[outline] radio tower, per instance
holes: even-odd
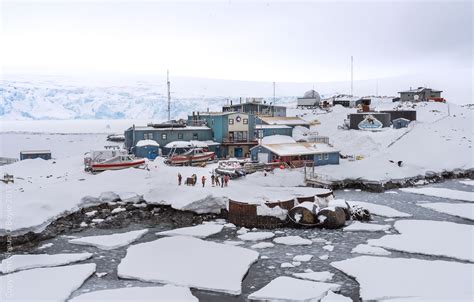
[[[351,56],[351,98],[353,95],[353,56]]]
[[[172,120],[171,119],[170,114],[170,106],[171,100],[170,87],[169,74],[169,70],[167,70],[167,88],[168,104],[168,108],[167,106],[168,114],[168,121]]]

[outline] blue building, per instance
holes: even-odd
[[[52,158],[51,153],[51,151],[47,150],[30,150],[26,151],[21,151],[20,154],[20,160],[31,159],[42,158],[40,159],[48,160]]]
[[[293,132],[293,128],[289,126],[283,125],[273,125],[259,124],[255,126],[255,129],[257,138],[261,138],[270,136],[275,135],[279,135],[292,136]]]
[[[258,144],[255,135],[255,116],[251,114],[236,112],[210,112],[198,113],[188,116],[187,124],[193,127],[199,126],[210,127],[212,135],[212,140],[221,144],[219,152],[215,154],[219,157],[234,157],[241,158],[250,156],[250,148]]]
[[[327,144],[321,143],[312,143],[304,142],[300,143],[296,142],[297,143],[285,143],[265,144],[261,144],[251,149],[251,156],[252,160],[264,163],[273,162],[284,162],[294,166],[298,166],[305,162],[313,162],[315,166],[319,166],[331,164],[339,164],[340,152]]]
[[[152,140],[156,142],[161,146],[164,146],[169,143],[175,141],[189,141],[193,140],[200,141],[205,141],[212,140],[213,136],[212,131],[209,127],[203,126],[196,126],[166,127],[140,126],[133,126],[124,131],[125,141],[125,146],[127,150],[132,151],[132,149],[140,140]],[[167,152],[164,148],[163,152]]]
[[[407,119],[403,118],[398,118],[393,120],[392,119],[392,124],[394,129],[398,129],[403,128],[409,127],[408,126],[411,121]]]
[[[154,160],[160,153],[160,146],[156,141],[152,140],[139,140],[135,146],[131,148],[132,153],[138,157],[145,158],[149,158],[147,159]]]

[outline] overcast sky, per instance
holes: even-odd
[[[209,2],[133,1],[75,1],[54,2],[4,0],[2,6],[2,44],[0,52],[4,73],[43,74],[164,74],[168,68],[175,75],[242,80],[300,82],[343,81],[350,79],[350,55],[354,56],[354,78],[358,80],[400,76],[421,72],[440,72],[459,69],[472,69],[473,34],[472,23],[473,12],[472,1],[404,1],[286,2],[258,1],[254,2],[220,1]]]

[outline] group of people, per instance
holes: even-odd
[[[231,178],[227,175],[215,175],[214,172],[211,176],[211,183],[214,188],[214,186],[221,187],[227,187],[230,179]],[[192,176],[187,178],[185,184],[189,186],[195,186],[197,182],[197,176],[198,175],[194,174]],[[201,178],[202,187],[205,187],[206,182],[207,178],[203,175]],[[182,177],[181,173],[178,173],[178,185],[180,186],[182,183]]]

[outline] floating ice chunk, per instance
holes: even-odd
[[[230,245],[234,245],[235,246],[244,244],[245,243],[241,241],[225,240],[227,241],[223,241],[222,243]]]
[[[83,221],[83,222],[80,223],[80,227],[86,227],[89,225],[87,223]]]
[[[332,245],[326,245],[322,247],[324,248],[323,249],[327,250],[328,251],[333,251],[334,250],[334,246]]]
[[[337,294],[331,291],[327,292],[329,293],[319,302],[352,302],[352,299],[348,297],[344,296],[340,294]]]
[[[259,257],[261,258],[259,259],[269,259],[269,257],[265,255],[263,255]]]
[[[400,194],[398,192],[394,191],[386,191],[383,193],[390,194]]]
[[[347,201],[350,206],[356,205],[365,208],[369,210],[371,214],[385,217],[394,218],[404,217],[408,217],[412,216],[412,215],[399,211],[387,206],[367,202],[355,201]],[[346,201],[344,200],[340,199],[336,199],[329,202],[329,206],[335,206],[346,207]]]
[[[294,267],[300,266],[301,264],[301,262],[297,261],[293,261],[292,264]]]
[[[94,274],[99,278],[101,278],[107,275],[109,273],[105,272],[102,272]]]
[[[471,239],[474,232],[474,226],[442,221],[416,220],[401,220],[393,224],[400,234],[386,235],[379,239],[371,239],[367,241],[369,245],[382,247],[395,250],[413,253],[448,257],[466,261],[474,262],[474,256],[473,247]]]
[[[200,289],[227,293],[237,295],[241,294],[241,283],[251,264],[258,260],[259,254],[252,250],[239,247],[211,242],[187,236],[180,236],[176,237],[165,237],[154,241],[133,245],[127,249],[127,254],[118,267],[118,276],[122,278],[138,279],[144,281],[166,283]]]
[[[230,228],[236,228],[236,225],[232,223],[227,223],[223,225],[225,226],[223,227]]]
[[[377,255],[384,256],[389,255],[392,253],[391,252],[379,247],[376,247],[365,244],[360,244],[353,248],[351,252],[352,253],[364,254],[373,255]]]
[[[305,239],[299,236],[287,236],[283,237],[279,237],[274,239],[273,242],[280,244],[289,245],[311,245],[312,243],[312,241],[308,239]]]
[[[327,260],[329,257],[329,255],[325,254],[326,255],[319,256],[319,259],[323,260]]]
[[[474,180],[465,180],[464,181],[460,181],[458,182],[465,185],[474,186]]]
[[[343,229],[345,231],[365,231],[370,232],[385,231],[390,229],[392,227],[389,225],[384,225],[369,223],[363,223],[358,221],[354,221],[353,223]]]
[[[426,188],[404,188],[400,190],[407,192],[424,195],[451,199],[465,201],[470,202],[474,202],[474,195],[472,192],[456,190],[444,188],[437,188],[430,187]]]
[[[313,257],[313,255],[306,254],[304,255],[295,255],[297,256],[293,257],[293,261],[303,262],[307,262],[311,260]]]
[[[333,278],[334,274],[328,271],[319,272],[307,271],[309,272],[301,273],[294,273],[293,276],[297,278],[314,281],[318,281],[325,282],[330,280]]]
[[[133,231],[122,233],[118,233],[110,235],[95,236],[83,237],[70,240],[69,239],[69,243],[80,245],[91,245],[103,250],[110,250],[125,246],[137,240],[143,236],[148,232],[148,229],[142,229],[144,230]]]
[[[444,213],[455,216],[471,220],[474,220],[474,204],[468,203],[443,203],[419,203],[416,205],[434,210],[438,212]]]
[[[251,294],[248,298],[251,300],[273,300],[271,301],[280,300],[303,301],[316,301],[324,297],[329,290],[333,290],[336,291],[340,289],[340,285],[336,284],[328,283],[316,282],[292,278],[283,276],[284,277],[278,277],[259,290]]]
[[[383,300],[392,298],[396,301],[403,301],[407,299],[429,301],[470,301],[474,295],[474,288],[472,284],[472,273],[474,269],[473,264],[451,262],[438,260],[434,261],[400,258],[392,258],[373,256],[362,256],[354,258],[331,263],[332,266],[355,278],[360,285],[361,300]]]
[[[256,249],[261,249],[274,247],[274,244],[270,242],[261,242],[256,244],[255,244],[251,246],[251,248]]]
[[[283,263],[281,263],[280,267],[283,268],[292,268],[295,266],[291,263],[285,262]]]
[[[39,268],[22,271],[6,275],[0,276],[0,301],[4,302],[11,301],[37,301],[41,300],[46,301],[64,301],[76,290],[82,285],[85,280],[95,272],[96,265],[92,263],[87,264],[82,264],[45,268]]]
[[[250,232],[237,236],[240,239],[246,241],[256,241],[268,239],[272,238],[275,236],[274,233],[270,232]]]
[[[45,249],[50,247],[54,245],[53,243],[46,243],[48,244],[44,244],[37,248],[39,250]]]
[[[14,255],[1,261],[0,266],[0,272],[4,274],[27,269],[43,267],[47,267],[58,266],[81,261],[88,259],[92,257],[92,253],[75,253],[73,254],[38,254]]]
[[[105,301],[160,301],[166,302],[170,301],[189,302],[198,302],[197,298],[193,296],[189,288],[183,287],[178,287],[170,285],[164,285],[166,286],[152,287],[131,287],[96,291],[80,295],[70,300],[70,302],[89,302],[94,301],[98,302]]]
[[[95,223],[100,223],[104,221],[104,219],[96,218],[98,219],[92,219],[92,222]]]
[[[207,224],[203,224],[195,226],[189,227],[180,228],[156,233],[156,235],[169,236],[190,236],[198,238],[205,238],[218,233],[221,232],[225,225],[209,223]]]
[[[239,229],[236,233],[240,235],[241,235],[246,233],[250,230],[244,227],[243,227]]]

